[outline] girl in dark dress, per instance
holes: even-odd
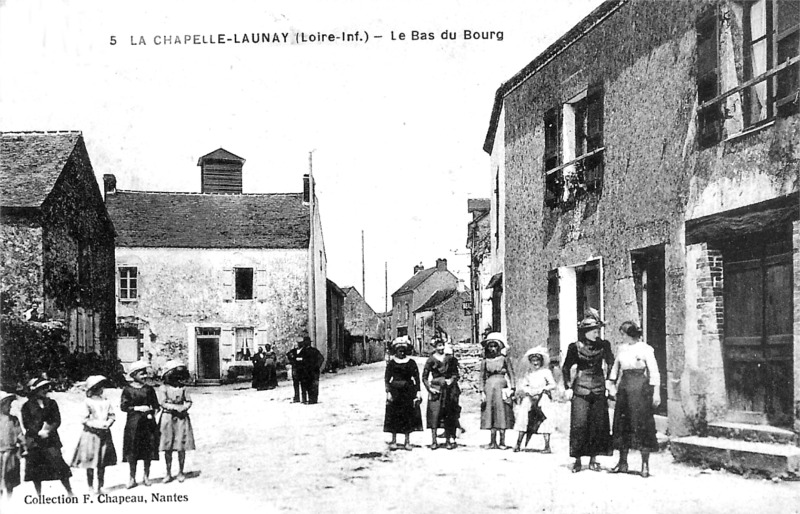
[[[405,437],[405,444],[401,448],[411,451],[410,436],[411,431],[422,431],[422,420],[419,406],[421,401],[420,392],[420,380],[418,367],[415,361],[407,356],[411,345],[407,338],[397,338],[392,344],[394,354],[387,364],[385,374],[386,405],[385,414],[384,431],[392,434],[390,449],[397,449],[396,439],[397,433],[403,433]]]
[[[25,434],[27,457],[25,468],[25,481],[33,481],[37,495],[41,495],[41,483],[45,481],[60,480],[70,496],[72,496],[70,480],[71,472],[69,467],[61,455],[62,444],[58,433],[58,429],[61,423],[60,411],[56,402],[47,397],[51,382],[43,379],[33,379],[28,383],[29,393],[29,400],[21,407],[22,422],[25,429]]]
[[[617,389],[613,428],[613,438],[614,448],[620,450],[619,462],[611,472],[624,473],[628,471],[627,455],[631,448],[640,450],[642,459],[641,476],[649,477],[649,452],[658,451],[658,446],[654,416],[654,410],[660,403],[660,376],[653,348],[641,340],[642,330],[632,320],[621,324],[620,330],[624,343],[619,350],[610,375],[610,380],[615,383],[619,377]]]
[[[612,446],[605,380],[607,373],[603,368],[604,362],[609,372],[614,361],[610,342],[600,339],[600,327],[604,325],[596,311],[590,308],[590,313],[578,324],[579,340],[569,345],[562,369],[567,400],[571,400],[570,435],[570,456],[575,458],[572,471],[577,472],[582,469],[581,457],[587,454],[590,458],[589,468],[594,471],[600,471],[600,466],[596,461],[596,455],[612,455]],[[576,371],[573,376],[570,369],[576,365]]]
[[[155,420],[155,414],[159,407],[159,403],[154,388],[147,384],[149,363],[145,361],[139,361],[132,364],[129,373],[134,382],[124,388],[121,395],[121,410],[127,413],[127,417],[123,441],[123,461],[129,463],[130,475],[128,485],[129,489],[136,486],[135,475],[138,460],[144,460],[144,475],[142,483],[146,486],[150,485],[149,476],[151,460],[158,460],[159,444],[160,439],[158,427]]]
[[[451,355],[445,354],[445,341],[437,338],[434,342],[435,351],[427,360],[423,370],[422,381],[428,391],[429,395],[427,406],[427,425],[431,432],[432,442],[431,447],[432,451],[438,448],[437,437],[437,429],[443,427],[447,450],[456,448],[455,438],[459,422],[460,407],[458,403],[460,394],[458,383],[459,376],[457,360]]]

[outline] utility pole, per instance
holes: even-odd
[[[310,252],[310,262],[311,266],[310,273],[311,291],[309,304],[311,323],[309,334],[315,347],[320,348],[316,336],[317,332],[316,289],[316,262],[315,227],[315,191],[313,173],[313,162],[312,157],[315,150],[311,150],[309,153],[309,198],[310,223],[310,240],[309,244]]]
[[[362,340],[365,356],[365,361],[367,360],[366,355],[367,351],[366,334],[367,329],[366,316],[366,301],[365,278],[365,255],[364,232],[363,228],[361,232],[362,246],[362,292],[363,298],[362,311],[363,331]]]
[[[389,338],[390,324],[388,319],[387,321],[388,313],[388,261],[385,261],[385,298],[384,321],[384,340],[388,340]]]

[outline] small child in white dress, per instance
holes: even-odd
[[[547,365],[549,358],[548,350],[543,347],[535,347],[527,351],[524,357],[530,364],[530,371],[524,374],[517,383],[516,395],[517,400],[514,429],[520,432],[513,452],[520,452],[523,438],[527,436],[525,442],[526,448],[533,434],[537,433],[542,435],[544,439],[544,446],[543,453],[551,453],[550,436],[552,429],[552,422],[548,422],[548,416],[551,398],[551,391],[555,388],[556,384],[551,371]]]
[[[71,467],[86,468],[88,486],[98,494],[102,492],[106,467],[116,465],[117,457],[111,434],[110,427],[115,421],[115,415],[111,402],[104,397],[103,389],[108,383],[107,379],[101,375],[89,376],[86,382],[86,395],[83,425],[83,429],[70,465]],[[93,487],[95,469],[97,474],[96,487]]]

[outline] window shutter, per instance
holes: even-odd
[[[254,289],[254,298],[261,302],[265,302],[267,298],[267,270],[264,268],[257,268],[256,273],[255,280],[256,286]]]
[[[115,270],[115,282],[116,286],[115,289],[115,293],[116,301],[119,302],[120,300],[120,288],[121,282],[120,267],[116,265]]]
[[[603,93],[602,84],[590,87],[587,98],[587,151],[593,151],[603,146]]]
[[[222,270],[222,275],[221,279],[222,289],[223,301],[228,302],[232,301],[235,297],[234,282],[234,268],[226,268]]]

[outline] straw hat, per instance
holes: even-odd
[[[489,333],[481,344],[485,347],[487,346],[489,342],[497,342],[499,345],[501,350],[507,348],[508,346],[505,336],[500,333],[496,332],[491,332],[493,333]]]
[[[94,375],[88,377],[86,381],[86,392],[88,393],[99,386],[102,385],[108,381],[106,377],[102,375]]]
[[[591,308],[586,309],[585,318],[578,323],[578,329],[583,330],[589,330],[601,327],[606,324],[601,320],[599,312],[595,309]]]
[[[52,382],[48,380],[40,378],[35,378],[30,380],[27,384],[28,394],[30,394],[39,389],[52,385]]]
[[[180,368],[185,368],[186,366],[182,361],[175,359],[168,361],[165,365],[162,371],[162,376],[170,372]]]
[[[0,403],[7,401],[10,399],[12,400],[16,398],[16,394],[10,393],[4,391],[0,391]]]
[[[411,342],[408,336],[402,336],[395,338],[391,344],[392,348],[395,348],[399,346],[403,346],[412,347]]]
[[[542,346],[538,346],[529,349],[525,352],[524,357],[526,361],[530,359],[531,356],[535,355],[539,355],[543,360],[543,367],[547,367],[549,364],[549,353],[548,349]]]
[[[145,370],[150,367],[150,363],[144,360],[140,360],[131,364],[128,372],[129,376],[132,376],[138,372]]]

